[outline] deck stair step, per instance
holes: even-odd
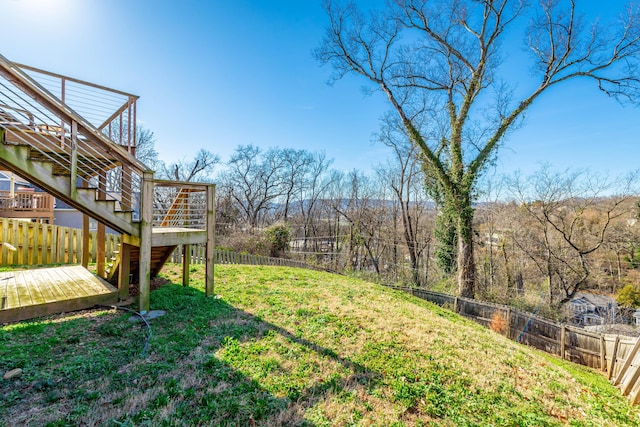
[[[160,272],[162,268],[177,246],[158,246],[152,248],[151,255],[151,278],[156,277]],[[134,283],[137,281],[139,264],[139,248],[134,246],[130,247],[130,273],[134,279]],[[118,279],[118,275],[121,261],[119,253],[115,261],[106,278],[111,283],[116,284]]]

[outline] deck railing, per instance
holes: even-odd
[[[53,213],[54,203],[54,198],[50,194],[39,192],[30,192],[16,191],[12,197],[10,191],[0,191],[0,211],[5,211],[2,213],[7,213],[6,211],[18,211],[41,212]]]
[[[206,230],[207,224],[207,197],[214,197],[209,192],[210,185],[188,182],[180,182],[160,180],[154,180],[154,196],[153,203],[154,207],[153,216],[153,226],[167,228],[185,228],[201,230]]]
[[[22,64],[15,64],[28,74],[32,78],[89,122],[99,130],[104,132],[110,139],[122,146],[126,147],[129,152],[133,152],[136,145],[136,134],[135,130],[136,114],[136,102],[139,97],[128,93],[63,75],[58,74]],[[64,129],[70,133],[70,127],[63,121],[53,124],[58,129]]]

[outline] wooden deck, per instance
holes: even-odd
[[[0,323],[12,322],[64,312],[79,310],[89,308],[97,304],[111,304],[117,301],[118,290],[105,281],[100,279],[81,266],[65,266],[61,267],[22,270],[15,270],[0,272]]]

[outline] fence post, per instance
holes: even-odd
[[[506,335],[507,338],[511,339],[511,317],[512,319],[511,312],[511,307],[509,307],[507,308],[506,319],[506,324],[507,328]]]
[[[614,344],[614,348],[613,352],[611,356],[611,362],[609,366],[608,379],[610,381],[611,381],[615,367],[619,345],[620,339],[619,335],[616,335],[616,338]]]
[[[600,365],[601,371],[606,371],[606,346],[604,338],[604,334],[600,333]]]
[[[566,333],[566,326],[563,324],[561,327],[560,347],[560,358],[564,360],[565,356]]]
[[[458,297],[456,297],[458,296],[454,297],[454,312],[457,313],[459,312],[459,308]]]
[[[50,264],[50,232],[52,225],[50,224],[43,224],[42,239],[42,258],[43,264]]]

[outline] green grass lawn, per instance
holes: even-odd
[[[353,426],[427,426],[640,426],[640,409],[629,404],[601,373],[562,361],[520,345],[449,312],[403,293],[346,277],[292,268],[249,266],[217,266],[214,299],[203,295],[203,269],[192,267],[192,288],[168,284],[151,293],[152,309],[166,309],[167,315],[151,321],[152,335],[146,355],[141,356],[147,334],[145,324],[129,322],[130,314],[112,310],[96,310],[0,327],[0,371],[23,368],[21,377],[0,381],[0,425],[106,425]],[[170,265],[163,271],[170,282],[180,283],[179,267]]]

